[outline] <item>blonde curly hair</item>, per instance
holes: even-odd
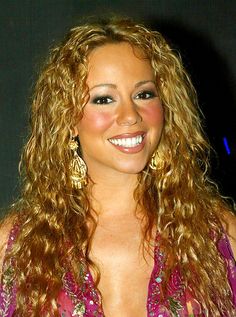
[[[221,223],[222,211],[228,208],[207,176],[209,147],[201,128],[196,93],[177,53],[170,48],[160,33],[148,29],[127,19],[112,19],[107,22],[87,24],[73,28],[63,43],[52,50],[50,57],[37,82],[32,107],[32,129],[30,138],[24,149],[21,162],[24,179],[22,197],[13,209],[20,214],[20,232],[8,258],[14,257],[18,287],[17,314],[25,316],[39,316],[46,307],[48,315],[57,316],[57,295],[62,286],[63,265],[68,259],[74,273],[79,277],[79,271],[74,264],[81,249],[85,249],[85,255],[90,266],[94,265],[89,258],[89,248],[91,241],[91,235],[87,226],[88,219],[94,221],[90,208],[88,193],[84,190],[76,190],[71,187],[69,166],[72,155],[68,147],[74,125],[82,115],[88,96],[88,88],[86,84],[88,56],[93,49],[108,43],[127,42],[144,51],[155,72],[158,90],[164,108],[165,124],[161,141],[155,154],[157,166],[156,170],[151,170],[148,164],[139,177],[139,184],[135,191],[136,202],[146,211],[146,226],[143,238],[148,240],[155,223],[163,238],[162,247],[166,254],[174,254],[174,260],[167,262],[167,276],[174,262],[178,263],[186,283],[210,315],[217,316],[226,311],[233,317],[233,309],[224,261],[217,250],[216,244],[222,233]],[[25,312],[25,306],[30,302],[31,312]],[[66,251],[64,245],[69,242],[70,247]]]

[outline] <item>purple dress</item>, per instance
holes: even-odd
[[[157,240],[154,255],[154,267],[150,279],[148,288],[147,309],[147,317],[167,317],[174,316],[178,317],[191,316],[208,316],[208,313],[203,311],[201,304],[196,300],[189,290],[185,289],[178,267],[174,268],[170,277],[166,299],[162,300],[160,295],[161,291],[161,285],[164,269],[164,255],[159,249]],[[61,317],[105,317],[104,313],[102,309],[101,299],[99,293],[96,288],[91,274],[85,262],[85,259],[81,257],[81,261],[83,269],[83,281],[80,286],[76,282],[72,273],[68,270],[63,277],[63,286],[58,296],[57,303]],[[16,286],[14,280],[14,265],[10,263],[7,267],[4,264],[2,283],[0,286],[0,317],[13,317],[16,300]],[[218,248],[226,262],[229,282],[232,290],[233,298],[233,302],[236,309],[236,265],[227,235],[223,235],[218,244]],[[7,250],[10,249],[17,235],[18,226],[14,226],[10,233]],[[231,317],[226,315],[221,315],[224,316]]]

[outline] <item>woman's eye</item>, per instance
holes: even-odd
[[[112,101],[113,103],[113,101],[112,97],[108,96],[104,96],[100,97],[97,97],[92,100],[93,105],[94,104],[103,105],[110,104]]]
[[[155,97],[156,95],[154,92],[150,91],[143,91],[139,93],[138,93],[136,97],[136,99],[145,99],[143,100],[147,99],[150,99]]]

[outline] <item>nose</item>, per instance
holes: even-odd
[[[131,100],[124,102],[118,107],[117,114],[117,121],[118,125],[125,126],[131,126],[142,121],[142,118],[139,112],[138,106]]]

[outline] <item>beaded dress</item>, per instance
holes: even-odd
[[[165,299],[161,299],[161,286],[163,274],[165,269],[164,262],[164,255],[160,250],[158,246],[158,238],[154,252],[154,267],[149,281],[147,303],[147,317],[172,317],[199,316],[206,317],[210,315],[202,309],[201,304],[195,299],[190,290],[185,289],[178,267],[175,267],[171,273],[167,289],[167,295]],[[65,272],[62,282],[63,286],[58,296],[57,303],[61,317],[105,317],[102,307],[100,296],[84,258],[81,258],[83,270],[83,282],[78,285],[73,275],[69,270]],[[13,317],[14,315],[17,291],[17,286],[14,280],[14,267],[13,263],[3,264],[3,273],[2,282],[0,285],[0,317]],[[224,233],[218,244],[218,248],[226,263],[228,275],[228,279],[232,290],[233,302],[236,309],[236,265],[228,238]],[[11,249],[20,226],[15,225],[12,229],[8,241],[7,252]],[[227,313],[221,316],[230,317]]]

